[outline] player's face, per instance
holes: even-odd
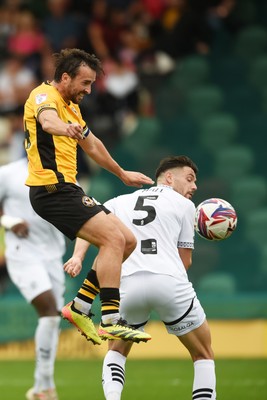
[[[182,168],[176,168],[171,171],[172,177],[172,186],[175,191],[179,193],[185,197],[189,199],[191,199],[194,193],[197,189],[195,172],[189,167],[186,166]]]
[[[67,90],[66,94],[67,94],[69,100],[70,100],[74,103],[79,104],[82,100],[84,96],[91,93],[92,84],[95,82],[96,78],[96,72],[94,71],[90,68],[88,66],[82,65],[79,69],[79,71],[75,78],[70,78],[69,80],[66,88]]]

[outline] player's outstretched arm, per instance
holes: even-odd
[[[154,183],[154,181],[153,180],[142,173],[133,171],[128,171],[122,170],[122,174],[121,174],[120,178],[123,182],[125,185],[139,187],[141,188],[143,185],[144,184],[150,185]]]
[[[102,142],[91,132],[84,140],[80,140],[79,144],[82,148],[98,165],[112,173],[122,180],[123,183],[129,186],[141,187],[145,184],[151,185],[155,182],[152,179],[143,174],[139,172],[131,171],[126,171],[122,168],[119,165],[112,157]]]

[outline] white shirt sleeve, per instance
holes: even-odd
[[[193,203],[193,202],[189,201],[188,206],[185,211],[183,216],[180,235],[179,236],[177,248],[189,248],[194,249],[194,229],[195,207]]]

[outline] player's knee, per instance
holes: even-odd
[[[214,359],[214,355],[213,350],[209,347],[207,348],[195,349],[195,351],[191,352],[191,355],[192,359],[194,362],[200,360],[212,360]]]
[[[112,246],[114,249],[114,247],[119,249],[124,252],[124,251],[126,244],[126,239],[122,232],[119,229],[115,228],[117,229],[113,229],[111,238],[109,239]]]
[[[43,317],[58,317],[58,312],[55,298],[53,293],[51,289],[42,293],[33,299],[31,303],[35,308],[40,318]]]

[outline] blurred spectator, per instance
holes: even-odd
[[[175,0],[143,0],[139,1],[145,9],[153,19],[157,19],[161,17],[164,11],[164,10],[168,4],[169,3],[173,3],[177,1]]]
[[[83,32],[83,26],[85,23],[85,19],[82,15],[71,10],[73,2],[72,0],[47,0],[48,16],[44,17],[42,25],[44,33],[53,51],[56,52],[60,51],[63,48],[68,48],[77,47],[78,42],[82,32]]]
[[[47,54],[43,56],[40,61],[40,81],[49,81],[53,79],[54,73],[54,65],[55,64],[51,63],[51,56],[48,54]]]
[[[7,44],[9,36],[10,36],[14,29],[14,16],[7,7],[6,7],[2,5],[0,7],[0,60],[4,59],[7,54]]]
[[[7,12],[10,15],[14,15],[19,9],[25,5],[25,2],[27,2],[27,0],[1,0],[0,2],[0,6],[4,8]]]
[[[220,22],[230,14],[235,4],[235,0],[204,0],[200,1],[196,0],[174,0],[172,5],[166,9],[157,27],[158,34],[156,44],[157,49],[164,51],[175,59],[179,59],[190,54],[198,53],[201,54],[208,54],[213,40],[213,32],[221,28]]]
[[[110,7],[108,1],[104,0],[93,0],[92,3],[90,16],[86,30],[86,34],[83,38],[80,44],[87,52],[92,52],[103,61],[111,57],[115,54],[117,54],[122,46],[122,35],[128,31],[126,11],[122,8]]]
[[[36,79],[34,74],[31,69],[25,66],[21,57],[17,55],[9,55],[8,57],[2,65],[0,71],[0,116],[14,111],[23,106],[30,92],[34,87],[36,83]]]
[[[114,57],[114,58],[107,61],[104,65],[106,75],[103,80],[103,84],[104,94],[101,98],[105,97],[107,112],[114,114],[119,118],[118,114],[130,112],[137,113],[138,111],[138,89],[139,79],[133,67]]]
[[[81,105],[82,112],[92,131],[97,131],[98,135],[107,147],[111,148],[120,140],[125,131],[125,125],[129,126],[128,122],[136,119],[140,111],[140,84],[138,76],[135,70],[134,64],[125,62],[115,55],[105,60],[102,65],[106,74],[96,82],[93,93],[89,96],[85,97]]]
[[[38,74],[41,57],[49,51],[48,43],[44,35],[40,30],[36,19],[32,12],[28,10],[23,10],[17,12],[15,16],[15,21],[14,32],[10,36],[8,40],[8,49],[9,53],[15,55],[20,56],[24,60],[25,64],[29,67],[36,73]]]
[[[25,156],[24,142],[25,136],[23,122],[23,111],[24,110],[20,109],[13,113],[9,115],[8,118],[10,124],[10,128],[8,138],[8,156],[9,162],[15,161]]]
[[[125,30],[121,36],[121,46],[119,52],[120,57],[123,61],[129,63],[133,63],[137,67],[139,66],[142,59],[148,52],[149,55],[151,51],[153,51],[152,45],[153,43],[146,20],[145,18],[135,17],[129,25],[127,30]]]

